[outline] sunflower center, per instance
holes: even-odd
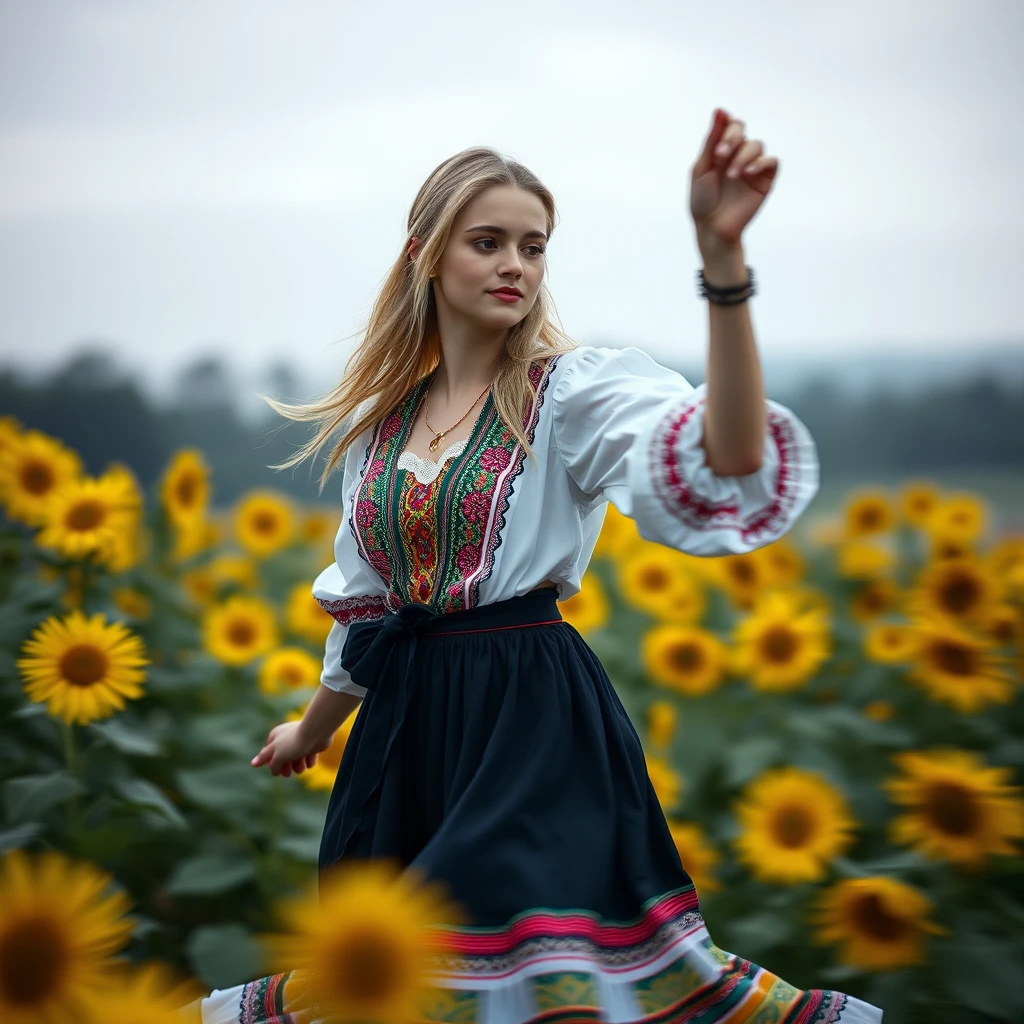
[[[354,1003],[364,1003],[387,999],[401,981],[399,976],[400,952],[387,937],[371,932],[361,932],[350,940],[341,950],[336,965],[336,991]]]
[[[52,467],[48,463],[41,460],[29,459],[22,466],[20,476],[21,485],[24,490],[36,496],[42,495],[51,490],[55,482],[55,478]]]
[[[886,605],[886,596],[884,591],[877,587],[871,587],[869,586],[862,591],[860,595],[860,604],[863,609],[868,612],[877,612],[883,610]]]
[[[852,915],[856,931],[880,942],[897,942],[906,935],[909,927],[906,921],[892,914],[878,894],[873,893],[862,896],[853,904]]]
[[[780,664],[785,664],[791,661],[797,649],[797,641],[792,631],[788,627],[781,626],[768,629],[761,639],[761,647],[762,653],[766,660]]]
[[[247,647],[252,645],[256,638],[256,630],[252,622],[246,619],[235,619],[230,622],[226,631],[228,641],[232,644],[239,647]]]
[[[741,584],[751,584],[755,579],[755,572],[752,565],[746,561],[733,561],[729,567],[730,573],[736,581]]]
[[[700,668],[703,663],[703,654],[697,645],[691,643],[673,644],[668,653],[672,667],[679,671],[686,672],[691,672]]]
[[[882,521],[880,510],[874,507],[868,507],[861,510],[859,517],[859,523],[861,528],[867,530],[872,530],[878,527]]]
[[[974,674],[976,666],[973,651],[963,644],[954,641],[940,640],[933,645],[933,655],[935,662],[941,670],[951,675],[963,677],[968,677]]]
[[[104,503],[95,499],[84,499],[73,504],[68,510],[65,516],[65,525],[69,530],[83,532],[93,530],[103,522],[106,517],[106,507]]]
[[[660,567],[652,566],[644,569],[640,575],[640,582],[644,589],[654,591],[658,591],[666,589],[669,579],[668,575]]]
[[[813,820],[805,807],[790,804],[779,809],[773,819],[772,830],[778,844],[788,849],[795,849],[805,845],[811,836],[813,829]]]
[[[980,595],[977,581],[973,577],[965,575],[957,575],[948,581],[941,591],[941,603],[946,610],[955,615],[961,615],[969,611],[976,605]]]
[[[199,491],[198,480],[194,474],[186,473],[178,478],[174,488],[176,500],[182,507],[189,508],[196,504]]]
[[[63,678],[70,684],[84,687],[93,685],[102,679],[106,673],[108,665],[106,655],[94,646],[87,644],[80,644],[67,649],[60,661],[60,671]]]
[[[54,922],[44,917],[28,917],[7,928],[0,936],[0,998],[16,1009],[30,1010],[52,998],[58,989],[68,963],[69,950],[64,936]]]
[[[973,793],[963,787],[951,782],[937,782],[929,786],[924,805],[925,813],[936,828],[948,835],[959,837],[974,835],[978,830],[980,823],[980,809]]]
[[[289,686],[296,687],[300,685],[303,678],[301,669],[294,665],[284,665],[279,671],[279,678],[282,683]]]
[[[269,512],[263,511],[253,515],[251,522],[252,529],[257,533],[266,535],[277,533],[277,517]]]

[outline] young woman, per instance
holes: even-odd
[[[550,320],[544,256],[556,218],[553,197],[528,169],[488,148],[471,148],[443,162],[422,185],[408,218],[408,234],[339,387],[320,405],[280,409],[320,427],[296,461],[330,447],[327,469],[343,469],[343,512],[332,564],[315,581],[313,594],[336,620],[326,646],[322,682],[301,722],[277,725],[252,763],[284,776],[310,768],[342,723],[359,707],[331,796],[320,854],[321,871],[344,858],[389,857],[440,881],[469,914],[470,926],[459,930],[459,954],[438,984],[451,997],[428,1019],[513,1024],[537,1020],[635,1022],[721,1021],[864,1024],[881,1020],[881,1011],[836,991],[801,990],[712,944],[645,767],[642,745],[597,657],[559,613],[558,602],[578,593],[610,500],[651,541],[700,556],[750,552],[788,531],[818,490],[818,454],[806,429],[786,408],[765,399],[748,306],[755,282],[745,263],[740,236],[769,193],[779,162],[744,134],[744,123],[718,110],[691,174],[690,206],[702,263],[700,291],[711,302],[707,382],[698,389],[639,350],[575,346]],[[281,976],[214,993],[202,1002],[203,1024],[251,1024],[284,1018]],[[683,296],[691,273],[680,257],[676,287]]]

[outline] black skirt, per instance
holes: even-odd
[[[467,914],[468,924],[451,930],[451,955],[423,1012],[423,1021],[522,1024],[526,1022],[774,1022],[778,1024],[867,1024],[881,1020],[880,1010],[836,991],[796,989],[769,972],[715,946],[704,927],[694,886],[684,870],[650,779],[640,740],[598,658],[575,629],[561,618],[553,587],[446,615],[415,604],[381,619],[351,624],[340,663],[367,692],[356,716],[331,796],[320,852],[321,871],[344,858],[391,857],[441,883]],[[204,1005],[203,1024],[264,1024],[288,1018],[290,975],[284,973],[216,994]]]

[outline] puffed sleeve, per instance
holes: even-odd
[[[623,514],[635,520],[641,537],[694,555],[709,556],[751,552],[786,534],[820,488],[817,449],[808,430],[788,408],[769,400],[762,466],[754,473],[738,476],[717,476],[707,464],[701,443],[707,386],[693,387],[680,373],[663,366],[641,350],[582,346],[573,352],[552,389],[554,436],[567,472],[582,493],[578,500],[587,505],[607,498]]]
[[[348,672],[341,667],[340,660],[350,623],[357,621],[382,617],[388,610],[386,602],[387,589],[381,577],[360,555],[350,524],[351,500],[359,479],[355,461],[363,457],[364,445],[358,441],[346,453],[343,476],[343,513],[334,544],[335,561],[324,569],[315,580],[312,589],[314,598],[335,619],[325,645],[321,683],[332,690],[364,696],[367,690],[352,681]]]

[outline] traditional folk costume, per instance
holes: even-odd
[[[434,465],[404,451],[431,374],[416,384],[400,405],[350,447],[344,462],[343,513],[332,564],[315,580],[314,595],[336,620],[326,644],[322,684],[363,696],[330,800],[320,853],[321,871],[344,857],[393,857],[441,881],[468,913],[471,925],[453,930],[456,953],[423,1020],[496,1024],[539,1022],[866,1024],[882,1020],[880,1010],[837,991],[798,990],[759,966],[716,948],[703,924],[695,888],[682,866],[646,769],[642,745],[600,662],[577,631],[561,618],[557,603],[578,593],[610,501],[636,523],[641,537],[698,556],[750,552],[786,534],[819,489],[817,449],[805,426],[785,407],[769,401],[763,466],[750,476],[716,477],[700,447],[706,392],[638,350],[582,346],[532,367],[535,396],[523,422],[536,463],[502,424],[489,394],[468,440],[449,445]],[[215,992],[202,1003],[203,1024],[290,1023],[285,974]]]

